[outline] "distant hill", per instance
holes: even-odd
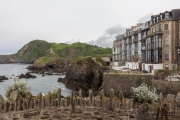
[[[110,54],[111,54],[111,48],[104,48],[96,46],[78,42],[76,43],[71,44],[57,43],[50,43],[46,41],[42,40],[34,40],[30,42],[22,47],[16,54],[8,55],[0,55],[0,63],[29,63],[33,62],[37,59],[41,57],[48,56],[49,52],[52,52],[58,56],[55,57],[66,58],[83,57],[90,56],[94,57],[99,56],[106,56]]]

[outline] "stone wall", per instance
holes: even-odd
[[[103,83],[102,88],[104,89],[105,95],[107,95],[108,97],[110,89],[112,89],[112,87],[115,91],[115,96],[117,96],[119,92],[123,92],[125,96],[129,96],[132,95],[131,90],[132,87],[137,87],[143,83],[143,82],[147,84],[148,86],[152,86],[152,81],[153,77],[152,75],[140,74],[124,74],[108,73],[104,73],[103,78]]]
[[[156,88],[158,93],[160,93],[160,92],[164,94],[162,95],[173,94],[178,94],[176,93],[180,92],[180,81],[169,81],[157,80],[153,80],[152,82],[152,86]]]
[[[74,95],[74,93],[72,90],[71,96],[65,98],[61,98],[61,91],[62,90],[58,89],[57,96],[55,99],[49,92],[45,97],[40,93],[36,97],[29,99],[19,99],[15,101],[11,100],[5,102],[0,94],[0,119],[3,120],[16,120],[14,119],[22,120],[26,119],[31,120],[40,119],[63,120],[86,120],[84,119],[91,120],[155,120],[155,118],[158,120],[165,118],[173,119],[171,118],[178,118],[172,120],[179,120],[180,107],[180,92],[176,95],[169,94],[166,99],[165,103],[162,94],[159,94],[160,98],[158,102],[152,101],[150,104],[146,102],[142,103],[138,103],[133,100],[135,99],[124,99],[123,94],[124,93],[120,93],[118,97],[114,97],[114,91],[112,88],[110,91],[110,97],[104,97],[104,91],[102,90],[100,91],[99,96],[93,96],[93,91],[89,89],[89,97],[83,98],[81,89],[79,92],[79,95]]]
[[[108,73],[104,73],[103,80],[102,90],[103,89],[104,89],[105,95],[109,96],[109,93],[110,89],[114,89],[115,91],[115,96],[119,96],[118,95],[119,92],[123,92],[126,98],[127,97],[132,95],[132,91],[131,88],[133,87],[137,87],[143,83],[143,82],[147,84],[147,85],[152,87],[153,88],[155,87],[157,91],[158,95],[160,92],[164,95],[171,94],[178,94],[176,93],[180,92],[180,81],[173,81],[157,80],[153,80],[154,75],[138,74],[126,74]]]

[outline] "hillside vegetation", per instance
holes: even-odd
[[[92,56],[92,57],[103,56],[101,57],[111,54],[111,48],[104,48],[96,46],[78,42],[76,43],[71,44],[59,43],[50,43],[44,40],[34,40],[25,45],[15,54],[4,57],[5,56],[0,56],[0,63],[30,63],[36,60],[41,57],[43,57],[39,60],[44,62],[42,63],[46,63],[53,60],[57,59],[58,57],[63,58],[68,58],[68,59],[77,57],[81,57]],[[49,54],[48,50],[53,50],[56,55],[57,56],[48,56]]]
[[[90,56],[94,57],[101,56],[108,56],[106,55],[111,54],[111,48],[102,48],[97,46],[91,45],[84,43],[76,42],[78,43],[69,44],[59,43],[61,44],[52,43],[52,49],[60,56],[58,57],[67,58],[72,58],[82,56]]]

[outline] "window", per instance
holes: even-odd
[[[156,36],[156,49],[158,46],[158,36]]]
[[[156,48],[156,36],[154,36],[154,40],[153,43],[154,41],[153,45],[154,43],[154,48]]]
[[[158,26],[159,30],[160,32],[161,30],[161,24]]]
[[[168,70],[169,68],[168,64],[165,64],[165,69]]]
[[[168,24],[164,24],[164,30],[168,30]]]
[[[162,41],[160,37],[159,40],[159,45],[158,43],[159,47],[161,47],[162,43]]]
[[[115,49],[114,47],[114,51],[115,53]]]
[[[169,18],[169,13],[165,13],[165,19],[168,18]]]
[[[154,31],[156,32],[156,26]]]
[[[156,17],[157,23],[158,21],[158,17]]]
[[[176,68],[176,64],[172,64],[172,69],[175,69]]]
[[[169,60],[169,51],[167,50],[165,50],[165,60]]]
[[[162,20],[162,13],[160,16],[160,20]]]
[[[162,50],[159,50],[159,62],[162,62]]]
[[[158,62],[158,50],[154,50],[154,62]]]
[[[154,21],[153,19],[154,23],[156,22],[154,17]]]
[[[152,34],[153,32],[153,27],[151,32]]]
[[[165,35],[164,40],[165,45],[169,45],[169,41],[168,43],[169,39],[168,41],[168,36],[166,36]]]
[[[153,48],[154,46],[153,47],[154,43],[153,45],[154,41],[153,37],[152,36],[150,43],[151,41],[151,47],[149,48]]]

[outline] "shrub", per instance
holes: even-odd
[[[7,98],[9,98],[11,93],[12,93],[12,92],[17,90],[18,92],[18,96],[21,97],[25,97],[25,93],[30,91],[30,87],[28,86],[26,82],[20,82],[17,77],[16,79],[15,77],[14,82],[13,84],[8,86],[8,89],[7,89],[5,94]]]
[[[57,98],[57,89],[53,89],[55,90],[52,92],[52,98]]]
[[[143,103],[145,101],[149,101],[153,100],[157,101],[158,99],[158,95],[156,93],[156,88],[153,88],[151,91],[150,87],[147,86],[147,84],[143,83],[141,85],[136,88],[132,87],[133,92],[135,95],[137,103],[138,102]]]

